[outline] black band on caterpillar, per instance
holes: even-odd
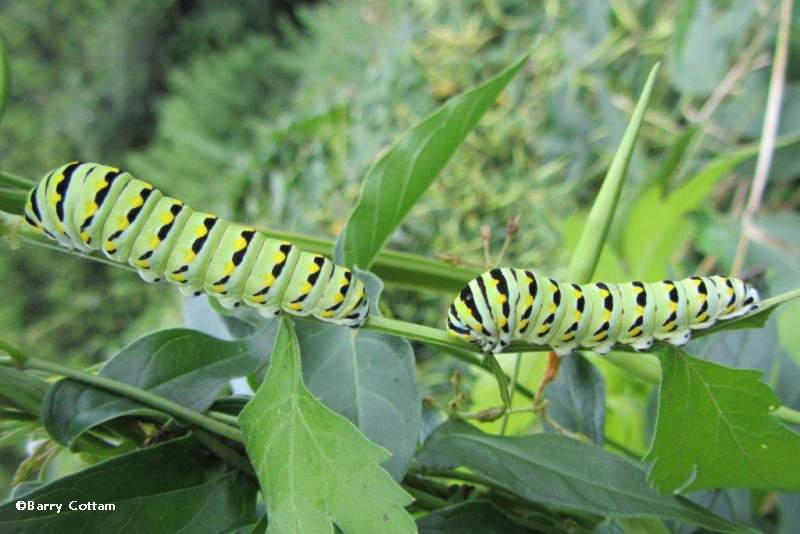
[[[759,295],[753,287],[739,279],[719,276],[689,278],[678,281],[666,280],[654,283],[633,282],[620,284],[605,283],[569,284],[543,277],[528,270],[497,268],[476,277],[463,288],[449,308],[447,327],[450,334],[476,344],[486,353],[499,353],[514,340],[523,340],[534,344],[549,346],[561,357],[579,347],[605,354],[617,344],[627,344],[639,351],[648,350],[656,339],[676,345],[684,345],[691,337],[691,330],[710,328],[717,321],[738,317],[759,308]]]
[[[27,223],[66,247],[89,251],[100,250],[112,260],[132,265],[147,282],[157,282],[163,278],[179,287],[182,293],[196,295],[203,292],[218,299],[227,308],[244,303],[270,318],[283,311],[296,315],[312,315],[324,321],[359,328],[367,319],[369,307],[364,284],[347,269],[334,264],[323,256],[302,251],[290,243],[269,238],[249,227],[225,221],[210,214],[195,211],[178,200],[166,196],[152,186],[119,169],[98,164],[73,162],[50,171],[29,194],[24,217]]]

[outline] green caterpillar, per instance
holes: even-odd
[[[146,282],[159,282],[162,278],[176,285],[185,294],[207,294],[218,299],[223,306],[230,308],[243,304],[256,309],[265,317],[273,317],[282,311],[299,316],[312,315],[324,321],[344,326],[361,327],[368,317],[369,305],[364,285],[350,270],[334,264],[323,256],[302,251],[291,243],[269,238],[252,228],[223,220],[213,215],[194,210],[180,201],[163,194],[152,186],[117,168],[93,163],[72,162],[49,172],[28,195],[24,217],[27,223],[64,246],[86,252],[100,250],[111,260],[132,265]]]
[[[654,283],[633,282],[618,284],[600,282],[580,285],[560,282],[522,269],[497,268],[480,275],[463,288],[449,309],[447,327],[450,334],[476,344],[486,353],[500,353],[514,338],[549,347],[560,356],[568,354],[578,347],[605,354],[617,344],[628,344],[638,351],[647,351],[657,339],[678,346],[687,343],[691,337],[691,330],[709,328],[718,320],[732,319],[758,309],[759,295],[753,287],[739,279],[719,276],[689,278],[678,281],[666,280]]]

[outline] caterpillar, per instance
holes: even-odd
[[[523,269],[497,268],[480,275],[468,283],[455,298],[449,309],[446,326],[450,334],[478,345],[486,353],[499,353],[515,339],[549,347],[561,357],[580,347],[602,354],[608,353],[618,343],[632,346],[637,351],[647,351],[657,339],[680,347],[691,339],[691,330],[710,328],[717,320],[727,320],[749,313],[759,307],[759,295],[751,285],[736,278],[717,276],[703,277],[697,276],[678,281],[666,280],[654,283],[634,282],[617,284],[600,282],[581,285],[561,282]]]
[[[32,227],[65,247],[85,252],[100,251],[111,260],[129,264],[136,269],[143,280],[153,283],[164,280],[177,286],[182,293],[196,295],[204,293],[217,299],[224,307],[231,308],[242,304],[256,309],[266,317],[274,317],[282,311],[299,316],[311,315],[329,323],[357,328],[364,324],[370,311],[364,284],[347,269],[334,264],[324,256],[303,251],[291,243],[270,238],[250,227],[226,221],[214,215],[195,210],[120,169],[95,163],[70,162],[49,172],[28,194],[23,219]]]

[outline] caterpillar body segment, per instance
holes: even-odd
[[[218,299],[223,306],[231,308],[243,304],[256,309],[265,317],[272,317],[283,311],[300,316],[312,315],[322,320],[343,326],[360,327],[368,317],[369,307],[364,284],[347,269],[334,264],[323,256],[302,251],[290,243],[270,238],[250,227],[226,221],[211,214],[196,211],[176,199],[164,195],[152,186],[117,168],[93,163],[72,162],[52,170],[29,192],[23,217],[27,223],[63,246],[85,252],[100,251],[112,260],[132,265],[146,282],[169,281],[187,295],[205,293]]]
[[[497,268],[482,274],[468,283],[455,298],[448,311],[447,328],[450,334],[478,345],[486,353],[502,352],[513,340],[523,340],[533,344],[549,346],[561,357],[581,347],[604,355],[618,344],[630,345],[638,351],[647,351],[657,339],[680,347],[691,339],[691,331],[708,328],[720,320],[727,320],[755,311],[759,305],[759,295],[753,287],[739,279],[721,276],[687,278],[679,281],[666,280],[654,283],[634,282],[618,284],[600,282],[581,285],[561,282],[521,269]]]

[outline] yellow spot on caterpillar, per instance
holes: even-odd
[[[192,263],[196,258],[196,256],[195,252],[190,249],[189,251],[188,249],[185,255],[185,263],[188,264]]]
[[[642,316],[644,313],[645,308],[642,306],[637,306],[636,309],[637,316]]]
[[[275,277],[270,273],[266,275],[265,274],[264,281],[265,288],[271,287],[272,285],[275,281]]]
[[[576,290],[574,291],[574,295],[576,298],[580,298],[582,295],[582,291]]]
[[[302,303],[290,303],[288,307],[296,311],[298,311],[302,309]]]
[[[266,297],[262,295],[258,295],[251,298],[251,301],[257,304],[262,304],[266,302]]]
[[[169,275],[171,280],[178,282],[186,282],[187,278],[185,274],[181,273],[177,274],[171,274]]]
[[[309,273],[313,274],[319,271],[320,269],[320,265],[319,267],[316,263],[312,263],[310,266]]]
[[[147,260],[143,260],[139,259],[141,260],[137,260],[136,265],[140,268],[145,270],[150,268],[150,264]]]
[[[524,328],[528,325],[529,321],[528,319],[520,321],[519,326],[520,330]]]
[[[236,241],[234,247],[235,245],[235,250],[238,251],[243,249],[247,246],[247,242],[244,238],[240,236]]]
[[[205,226],[204,225],[200,225],[196,228],[195,232],[195,236],[199,238],[204,236],[207,235],[207,230]]]
[[[113,254],[116,250],[116,246],[112,241],[108,241],[105,245],[105,249],[109,254]]]
[[[313,287],[311,283],[307,282],[306,281],[301,290],[301,293],[306,294],[310,292]]]
[[[534,297],[529,295],[526,302],[526,307],[529,307],[533,305],[534,301]]]
[[[702,322],[700,323],[707,321],[709,317],[708,313],[704,313],[696,319],[700,322]]]
[[[583,314],[579,311],[576,311],[574,314],[574,321],[579,321],[582,315]]]
[[[475,327],[474,329],[479,332],[483,332],[484,329],[482,324],[478,323]]]
[[[604,298],[609,296],[610,294],[608,290],[602,289],[600,291],[601,296]]]
[[[322,314],[323,317],[329,318],[334,316],[335,314],[335,312],[331,311],[324,311]]]
[[[131,204],[133,208],[141,207],[144,203],[144,199],[140,196],[137,196],[132,200]]]
[[[550,313],[554,313],[557,311],[558,307],[555,303],[552,303],[550,306]]]
[[[612,312],[608,310],[604,310],[603,317],[604,321],[608,321],[611,319],[612,313]]]
[[[174,217],[171,212],[167,211],[161,215],[161,224],[166,225],[174,221]]]
[[[641,327],[638,327],[631,331],[630,330],[630,335],[633,337],[638,336],[641,332],[642,331]]]
[[[694,279],[690,281],[693,282],[695,286],[699,287],[701,285],[702,281],[703,280],[694,280]]]
[[[677,303],[673,302],[669,302],[668,305],[668,309],[671,311],[676,311],[678,306]]]
[[[234,272],[236,267],[232,261],[228,261],[224,272],[224,276],[229,276]]]
[[[55,221],[56,229],[60,234],[64,234],[64,230],[63,226],[60,221],[57,220]]]
[[[345,297],[339,293],[337,293],[334,297],[334,303],[338,303],[343,301]]]
[[[80,236],[84,243],[88,243],[90,238],[90,236],[88,232],[86,231],[82,231],[80,234]]]
[[[218,293],[224,293],[226,290],[225,285],[221,284],[217,284],[212,286],[212,289]]]
[[[701,303],[706,301],[707,299],[707,295],[703,294],[699,294],[697,296],[700,303],[701,301]]]
[[[285,254],[279,251],[275,254],[274,259],[274,263],[279,264],[280,264],[284,262],[286,258]]]
[[[498,304],[504,304],[507,300],[506,296],[501,294],[500,293],[497,297],[497,300]]]
[[[539,334],[541,335],[545,334],[550,331],[550,326],[548,325],[543,325],[545,326],[540,327]]]
[[[634,286],[634,290],[636,294],[638,294],[644,292],[644,288],[636,286]]]
[[[507,324],[507,319],[506,321],[505,317],[500,317],[500,319],[498,322],[499,327],[502,328]]]
[[[85,217],[87,218],[93,215],[98,211],[99,207],[95,202],[93,202],[88,205],[86,210],[85,213]]]
[[[151,237],[149,248],[151,249],[155,249],[160,245],[161,241],[157,235],[153,235],[155,236]]]

